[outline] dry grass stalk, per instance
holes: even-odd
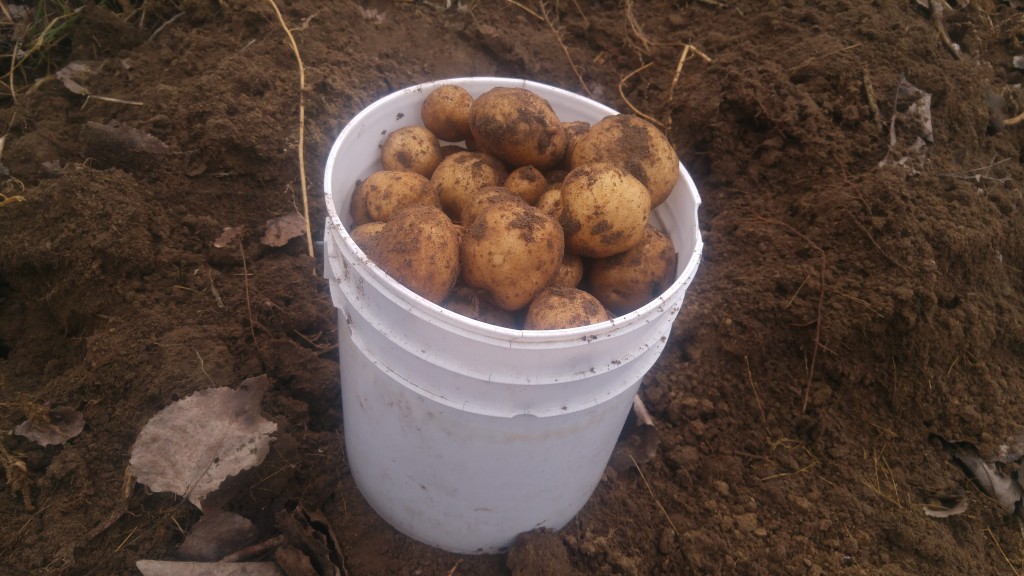
[[[633,463],[648,491],[654,500],[656,505],[665,517],[669,525],[677,536],[679,533],[670,516],[658,497],[655,494],[651,486],[636,460],[630,454],[630,459]]]
[[[626,19],[632,33],[640,43],[639,50],[644,56],[650,56],[652,43],[643,30],[643,28],[637,20],[633,12],[633,0],[626,0],[625,7]]]
[[[621,79],[618,85],[618,91],[622,99],[634,114],[662,128],[666,127],[663,123],[652,117],[642,112],[634,106],[626,96],[624,89],[624,84],[635,75],[653,66],[654,62],[650,62],[627,74]]]
[[[305,110],[304,106],[305,84],[305,74],[300,52],[296,42],[279,9],[275,0],[267,0],[272,7],[281,26],[287,35],[299,69],[299,87],[300,91],[299,106],[299,123],[298,156],[301,188],[303,203],[308,253],[311,258],[315,258],[312,236],[312,230],[310,224],[309,207],[304,157],[304,124]]]
[[[593,100],[594,96],[586,83],[569,50],[562,37],[562,33],[556,26],[550,15],[547,2],[540,0],[537,3],[538,9],[534,10],[516,0],[506,0],[506,2],[522,10],[545,24],[554,36],[568,62],[584,93]]]

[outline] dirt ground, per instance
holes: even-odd
[[[5,202],[0,208],[0,430],[62,405],[84,413],[84,432],[64,444],[43,447],[19,435],[3,434],[5,490],[0,491],[0,572],[7,574],[135,574],[138,559],[171,559],[201,513],[179,497],[126,482],[129,449],[141,428],[159,409],[196,391],[266,373],[271,381],[262,409],[278,426],[269,456],[227,508],[255,522],[258,542],[280,534],[280,510],[321,512],[337,538],[348,575],[709,574],[1020,574],[1024,569],[1024,541],[1018,516],[1005,514],[953,460],[941,440],[970,443],[987,458],[1020,443],[1024,405],[1024,127],[1004,122],[1024,109],[1015,55],[1024,54],[1024,5],[1014,0],[955,0],[937,14],[916,0],[670,0],[430,1],[280,2],[305,64],[305,154],[313,238],[324,236],[323,165],[334,138],[359,109],[399,88],[435,79],[489,75],[527,78],[575,91],[626,112],[632,107],[663,124],[700,191],[704,257],[666,349],[640,391],[658,426],[659,446],[635,465],[611,467],[586,507],[561,532],[531,534],[507,554],[465,557],[432,549],[397,533],[374,514],[353,485],[343,449],[335,312],[322,273],[322,253],[311,259],[301,238],[275,249],[259,243],[269,219],[302,210],[298,157],[299,73],[289,42],[268,2],[232,0],[149,0],[119,9],[86,7],[71,37],[54,52],[50,73],[70,62],[87,62],[92,73],[78,80],[91,96],[71,91],[54,76],[22,79],[16,99],[3,95]],[[923,512],[936,501],[966,503],[966,512],[937,519]],[[213,242],[226,226],[244,226],[241,242],[217,249]],[[636,434],[631,422],[623,432],[624,446]],[[696,50],[677,69],[687,42]]]

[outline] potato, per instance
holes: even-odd
[[[590,325],[609,320],[609,316],[600,302],[593,296],[585,291],[574,288],[548,287],[538,294],[530,304],[525,318],[524,329],[531,330],[540,330],[563,329]]]
[[[528,204],[534,205],[540,197],[548,188],[548,183],[543,174],[534,166],[529,165],[519,167],[510,172],[504,183],[505,187],[522,198]]]
[[[480,214],[472,225],[466,229],[461,246],[462,277],[466,284],[485,291],[489,299],[502,309],[513,311],[526,307],[536,294],[548,284],[562,262],[564,250],[564,240],[562,230],[557,221],[529,205],[504,202],[493,205]]]
[[[355,243],[364,253],[369,254],[373,246],[376,242],[385,225],[385,222],[370,222],[358,226],[351,231],[350,235]]]
[[[469,122],[470,117],[469,112],[474,99],[463,87],[452,85],[443,85],[432,91],[425,99],[421,107],[421,115],[424,126],[440,139],[449,142],[457,142],[462,141],[469,137],[471,133]]]
[[[563,122],[563,128],[566,134],[567,140],[567,145],[563,160],[558,166],[566,171],[572,170],[571,157],[576,144],[583,136],[589,132],[591,126],[588,122],[582,121],[573,121],[569,122]]]
[[[441,304],[442,307],[472,319],[507,328],[518,329],[519,325],[512,313],[498,307],[483,297],[480,290],[457,284]]]
[[[636,116],[624,114],[606,117],[592,126],[590,130],[575,143],[570,162],[574,168],[584,165],[598,162],[609,163],[629,173],[647,187],[652,197],[651,207],[658,206],[668,197],[680,175],[679,160],[673,147],[666,136],[652,124]]]
[[[370,258],[383,270],[400,283],[431,302],[438,303],[444,300],[455,283],[459,273],[459,238],[455,226],[438,207],[426,205],[413,205],[400,210],[385,224],[369,254]]]
[[[588,276],[589,290],[604,306],[617,315],[622,315],[642,307],[669,288],[676,278],[677,253],[670,239],[652,226],[647,226],[642,240],[635,248],[613,256],[592,261]]]
[[[477,98],[470,109],[470,128],[477,145],[483,150],[513,166],[532,165],[542,170],[552,167],[563,159],[567,140],[562,124],[548,102],[536,94],[525,89],[499,87],[490,90]]]
[[[390,133],[384,141],[381,148],[381,159],[382,167],[386,170],[413,172],[429,178],[443,158],[443,154],[436,136],[427,128],[420,126],[407,126]]]
[[[550,286],[572,288],[577,287],[582,280],[584,275],[584,266],[582,258],[573,254],[565,253],[562,262],[551,281]]]
[[[560,221],[562,210],[561,190],[558,188],[550,188],[539,198],[535,206],[546,214]]]
[[[358,226],[373,221],[367,210],[366,198],[367,192],[362,185],[364,181],[357,181],[353,194],[350,200],[349,211],[353,222],[353,226]]]
[[[468,199],[483,187],[501,185],[507,177],[507,171],[498,159],[486,154],[468,151],[455,153],[444,159],[435,171],[430,180],[431,187],[445,213],[455,222],[460,221],[463,208]]]
[[[607,257],[634,248],[642,239],[648,222],[651,205],[650,194],[642,183],[624,171],[604,162],[577,167],[567,175],[561,187],[562,212],[560,220],[565,233],[566,250],[572,253],[593,258]]]
[[[357,225],[370,221],[382,222],[388,220],[395,212],[404,207],[415,204],[436,205],[436,200],[428,179],[418,173],[386,170],[381,170],[372,174],[359,184],[353,197],[351,207],[353,218]],[[356,218],[357,209],[361,218]],[[363,216],[369,220],[362,221]]]
[[[467,226],[471,225],[482,212],[493,204],[501,202],[511,202],[525,205],[526,203],[520,197],[504,187],[500,186],[488,186],[480,189],[474,194],[470,196],[463,208],[461,215],[461,221],[463,225]]]

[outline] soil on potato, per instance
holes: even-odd
[[[1013,58],[1024,51],[1024,11],[1010,0],[955,1],[936,18],[917,1],[691,0],[532,2],[281,1],[305,65],[305,158],[313,239],[324,237],[323,167],[333,139],[360,108],[397,89],[424,81],[463,76],[519,76],[576,91],[623,111],[634,109],[661,123],[700,190],[704,257],[668,344],[640,392],[658,427],[656,449],[628,422],[621,447],[589,503],[564,530],[527,536],[507,554],[462,557],[412,541],[384,523],[362,499],[347,468],[339,392],[336,315],[322,271],[322,248],[310,259],[303,237],[275,249],[259,243],[269,219],[302,210],[298,159],[299,77],[294,55],[269,3],[234,0],[150,0],[124,13],[86,7],[52,66],[87,61],[93,73],[79,80],[95,98],[72,92],[53,77],[3,103],[5,202],[0,208],[0,429],[10,430],[44,405],[70,407],[84,413],[85,431],[64,444],[44,447],[5,433],[0,508],[0,572],[7,574],[135,574],[138,559],[171,559],[200,514],[189,502],[127,482],[128,450],[143,424],[163,407],[196,391],[266,373],[271,382],[262,410],[279,426],[270,454],[227,507],[255,522],[262,541],[279,533],[275,513],[295,507],[325,514],[351,575],[708,574],[1011,574],[1024,568],[1020,527],[952,461],[937,438],[972,443],[989,456],[1020,436],[1024,397],[1024,209],[1021,192],[1024,127],[1002,123],[1024,108]],[[942,498],[967,501],[967,512],[943,518],[926,517],[923,506]],[[225,227],[244,227],[241,238],[220,249],[213,244]]]

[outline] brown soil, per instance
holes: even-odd
[[[324,514],[337,535],[349,575],[538,574],[1012,574],[1024,570],[1024,545],[1016,518],[1007,518],[951,461],[934,437],[974,443],[986,454],[1020,434],[1024,395],[1024,207],[1021,193],[1024,128],[1001,123],[1024,108],[1012,57],[1022,51],[1024,12],[1009,0],[953,1],[941,23],[964,53],[955,58],[919,1],[685,0],[548,2],[548,10],[567,51],[545,23],[511,2],[426,2],[281,2],[305,62],[305,153],[314,237],[323,236],[322,170],[329,146],[348,120],[364,106],[400,87],[450,76],[520,76],[584,93],[568,54],[594,98],[623,111],[629,103],[670,128],[670,138],[701,190],[705,256],[664,354],[641,389],[661,436],[656,453],[610,470],[576,520],[558,533],[536,533],[507,555],[459,557],[415,542],[391,529],[363,502],[346,467],[339,396],[335,314],[320,267],[298,239],[279,249],[259,244],[267,220],[301,208],[297,155],[299,90],[296,62],[269,3],[234,0],[146,0],[144,12],[86,8],[59,63],[89,60],[96,72],[83,82],[93,94],[142,104],[117,103],[74,94],[53,78],[5,103],[0,122],[9,128],[1,160],[11,174],[2,192],[25,197],[0,207],[0,428],[10,430],[45,403],[83,411],[86,430],[65,444],[43,448],[20,436],[3,435],[0,443],[25,469],[7,466],[0,498],[0,572],[7,574],[134,574],[137,559],[171,559],[200,512],[179,497],[124,487],[129,448],[144,423],[159,409],[195,391],[267,373],[272,383],[263,410],[279,427],[270,455],[228,507],[255,522],[263,539],[278,533],[275,513],[296,503]],[[903,118],[890,147],[889,126],[900,77],[931,95],[934,141],[912,146],[921,128]],[[968,512],[947,518],[927,518],[922,507],[935,497],[965,496]],[[245,226],[241,244],[216,249],[212,243],[226,226]],[[689,58],[675,82],[682,42],[691,42],[711,59]]]

